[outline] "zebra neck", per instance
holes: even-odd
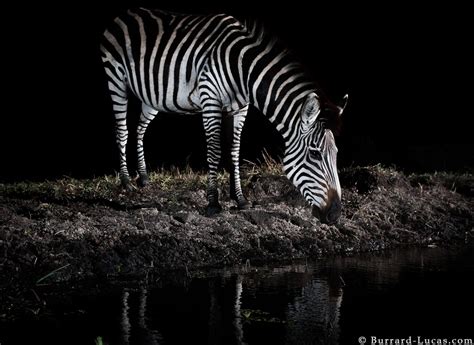
[[[271,63],[266,66],[261,66],[261,73],[251,73],[250,77],[257,75],[249,80],[249,99],[251,104],[264,114],[280,133],[287,143],[290,138],[300,126],[301,120],[300,112],[304,101],[307,95],[316,90],[313,82],[307,80],[297,64],[291,63],[281,66],[276,67]]]
[[[294,134],[295,128],[299,128],[301,119],[300,115],[300,111],[305,98],[310,92],[316,92],[316,87],[315,83],[307,78],[304,70],[300,64],[294,60],[290,54],[272,41],[259,49],[258,53],[250,54],[243,59],[248,78],[247,83],[248,96],[250,103],[266,116],[275,126],[287,142],[292,133]]]

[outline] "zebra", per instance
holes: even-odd
[[[143,140],[146,128],[159,112],[190,114],[202,113],[207,146],[208,182],[206,215],[211,216],[221,211],[217,185],[217,175],[221,154],[221,124],[224,117],[232,117],[233,131],[231,147],[231,197],[240,209],[250,208],[250,204],[242,192],[239,163],[241,134],[250,104],[256,107],[279,131],[285,142],[283,169],[289,179],[312,207],[313,215],[325,223],[335,223],[341,214],[341,192],[336,163],[337,149],[333,132],[338,128],[341,115],[347,103],[347,94],[338,106],[331,102],[316,83],[308,78],[303,67],[284,46],[281,41],[266,33],[261,24],[255,21],[241,22],[232,16],[223,14],[192,15],[171,13],[155,9],[137,8],[118,16],[104,32],[101,44],[101,56],[115,116],[116,140],[120,154],[120,180],[124,188],[131,189],[131,182],[126,162],[127,128],[127,104],[130,91],[142,102],[142,108],[137,128],[138,186],[145,186],[148,182],[144,153]]]

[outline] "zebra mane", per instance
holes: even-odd
[[[269,30],[266,27],[263,22],[260,21],[253,18],[246,18],[240,22],[242,22],[249,39],[253,42],[264,44],[278,44],[281,50],[298,64],[302,70],[309,76],[310,74],[305,66],[299,60],[292,50],[287,47],[285,43],[281,40]],[[324,128],[332,131],[334,135],[340,135],[342,128],[342,118],[340,115],[340,110],[338,106],[331,102],[327,96],[315,80],[312,80],[315,94],[316,93],[321,103],[321,112],[318,117],[318,120]]]
[[[276,36],[275,36],[267,29],[262,21],[257,20],[253,18],[245,18],[243,21],[244,28],[247,35],[251,39],[256,42],[261,43],[265,40],[275,41],[279,41]]]
[[[244,22],[244,26],[247,32],[250,36],[257,37],[263,37],[265,30],[262,23],[261,22],[254,19],[247,18]]]

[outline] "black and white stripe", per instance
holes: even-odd
[[[302,68],[280,42],[268,36],[254,23],[246,25],[227,15],[188,15],[172,14],[156,10],[138,9],[116,18],[104,34],[101,50],[116,121],[117,142],[120,153],[120,175],[123,186],[130,187],[130,181],[125,154],[128,135],[126,120],[128,92],[130,91],[143,102],[142,111],[137,129],[139,184],[146,185],[147,177],[143,147],[143,137],[148,125],[159,112],[202,113],[207,143],[207,160],[209,168],[208,195],[208,214],[220,211],[216,180],[217,169],[221,158],[220,135],[223,116],[233,116],[234,131],[231,153],[232,168],[231,193],[241,209],[247,207],[248,203],[242,193],[239,170],[240,139],[249,104],[253,105],[266,115],[283,136],[286,146],[284,169],[290,179],[315,209],[323,221],[333,222],[340,214],[340,190],[336,165],[336,148],[332,132],[333,126],[343,109],[329,102],[313,82],[308,80]]]

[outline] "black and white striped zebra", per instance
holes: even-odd
[[[278,40],[268,36],[254,24],[246,26],[230,15],[184,15],[141,8],[117,17],[103,35],[101,50],[116,121],[116,136],[120,154],[120,178],[124,187],[130,188],[130,179],[126,162],[126,148],[128,133],[126,121],[128,93],[129,89],[143,104],[137,131],[137,140],[139,185],[145,185],[148,180],[144,158],[143,139],[147,126],[160,111],[190,114],[202,113],[207,145],[207,161],[209,169],[207,214],[213,214],[220,211],[216,177],[221,155],[220,135],[223,116],[233,116],[233,138],[231,149],[232,174],[231,179],[231,195],[240,209],[250,206],[242,192],[239,168],[240,139],[249,104],[255,106],[273,123],[284,138],[285,144],[284,170],[289,178],[313,207],[314,212],[322,221],[331,223],[337,220],[341,212],[341,193],[336,164],[336,148],[333,132],[347,100],[346,94],[343,106],[336,106],[327,99],[314,82],[308,80],[301,66],[281,44]]]

